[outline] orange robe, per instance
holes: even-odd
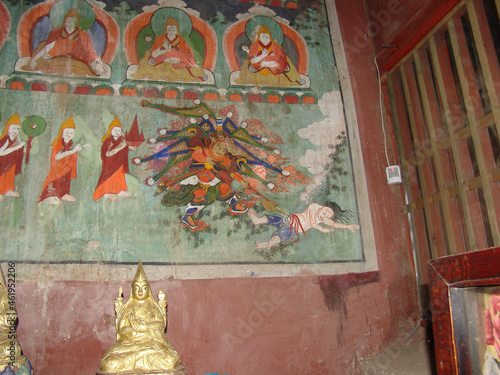
[[[4,156],[0,156],[0,194],[4,194],[9,191],[15,191],[15,176],[21,173],[22,162],[24,153],[24,147]],[[7,149],[13,147],[17,139],[11,140],[9,136],[7,135],[0,140],[0,146],[1,148],[7,141],[8,143]]]
[[[254,68],[256,72],[259,72],[265,75],[271,73],[275,75],[283,74],[290,69],[287,60],[286,54],[282,48],[276,43],[271,41],[266,47],[259,41],[258,41],[251,44],[249,51],[249,62],[250,66]],[[255,64],[251,62],[253,58],[260,56],[264,50],[267,50],[268,55],[262,59],[262,60]],[[272,67],[262,67],[262,62],[268,62],[271,61],[276,62],[276,66]]]
[[[210,186],[214,186],[214,180],[223,182],[217,186],[220,192],[220,199],[226,199],[235,194],[231,186],[232,180],[242,181],[243,177],[238,172],[238,167],[233,157],[232,159],[225,155],[215,156],[211,151],[208,145],[211,141],[195,136],[188,143],[192,157],[192,161],[189,169],[198,170],[196,174],[200,187],[193,192],[194,198],[192,202],[199,205],[204,203],[207,190]],[[205,164],[207,157],[211,157],[215,164],[214,168],[208,168]]]
[[[129,171],[128,160],[128,145],[112,156],[106,156],[107,151],[112,151],[118,147],[124,138],[122,135],[115,140],[113,136],[109,136],[103,143],[101,149],[102,169],[100,177],[93,195],[93,199],[97,200],[105,194],[117,194],[122,191],[127,190],[127,186],[125,176]]]
[[[81,61],[90,67],[90,64],[99,57],[93,47],[90,36],[84,31],[78,28],[77,28],[70,34],[67,33],[64,26],[55,29],[50,32],[46,42],[40,44],[40,45],[34,53],[33,56],[46,45],[55,41],[55,45],[49,52],[50,55],[54,57],[63,56],[69,56],[74,59]]]
[[[77,177],[77,153],[73,153],[56,161],[55,156],[60,152],[64,152],[72,150],[73,141],[66,142],[61,138],[53,147],[51,157],[50,171],[45,181],[43,190],[39,200],[41,202],[50,197],[56,197],[60,199],[65,195],[70,194],[70,184],[71,180]]]
[[[161,47],[166,40],[170,43],[171,49],[160,55],[156,57],[151,57],[152,60],[159,64],[164,62],[167,58],[176,58],[181,61],[177,64],[172,64],[174,68],[179,69],[193,67],[198,66],[195,60],[193,51],[186,41],[182,37],[178,35],[171,41],[166,35],[159,35],[155,40],[151,51],[154,51]]]

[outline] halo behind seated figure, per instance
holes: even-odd
[[[272,38],[270,30],[264,25],[259,25],[256,35],[250,47],[243,47],[243,50],[248,53],[248,59],[245,59],[240,70],[239,77],[236,82],[240,84],[252,84],[258,86],[270,86],[277,87],[300,86],[305,83],[299,74],[296,68],[281,46]]]
[[[127,302],[123,304],[122,290],[120,286],[119,294],[115,302],[117,341],[107,351],[100,361],[100,367],[96,375],[113,374],[154,374],[187,375],[180,361],[180,356],[165,336],[167,321],[166,307],[167,303],[164,292],[159,289],[158,302],[152,297],[149,284],[140,260],[131,289],[131,294]]]
[[[179,33],[179,25],[175,18],[171,17],[166,22],[163,34],[156,37],[153,44],[152,48],[146,52],[144,56],[140,61],[137,71],[132,74],[132,78],[141,79],[148,79],[172,81],[193,82],[202,82],[207,80],[208,76],[202,67],[198,65],[194,57],[194,53],[192,49],[185,39]]]
[[[71,8],[66,14],[61,26],[53,29],[49,34],[46,40],[43,42],[34,50],[31,58],[20,59],[19,65],[22,71],[33,71],[54,74],[56,74],[97,77],[106,77],[110,75],[109,66],[103,62],[101,58],[96,52],[93,46],[89,34],[80,28],[80,14],[75,8]]]

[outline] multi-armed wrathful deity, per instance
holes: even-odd
[[[164,292],[160,289],[158,295],[158,302],[152,297],[149,283],[142,266],[140,261],[131,288],[131,295],[127,302],[123,303],[122,287],[120,287],[118,296],[115,300],[117,342],[109,348],[101,360],[97,375],[104,374],[164,374],[187,375],[180,361],[179,355],[165,336],[167,321],[166,307],[167,303]]]
[[[17,314],[13,298],[9,298],[9,294],[5,284],[3,272],[0,267],[0,374],[18,374],[29,375],[33,373],[30,362],[27,359],[21,352],[21,348],[17,340],[16,331]]]

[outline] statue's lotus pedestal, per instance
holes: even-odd
[[[0,360],[0,375],[32,375],[33,371],[30,362],[24,358],[24,362],[21,364],[16,364],[12,366],[3,364],[2,364]]]
[[[98,370],[95,375],[187,375],[187,373],[184,368],[182,368],[177,370],[158,372],[127,372],[105,373]]]

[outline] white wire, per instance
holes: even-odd
[[[376,57],[374,57],[374,62],[376,67],[378,80],[379,92],[379,102],[380,110],[381,124],[384,137],[384,148],[386,160],[387,162],[387,166],[391,166],[388,156],[387,142],[387,138],[384,123],[383,111],[382,98],[382,91],[381,78],[379,68],[376,59]]]

